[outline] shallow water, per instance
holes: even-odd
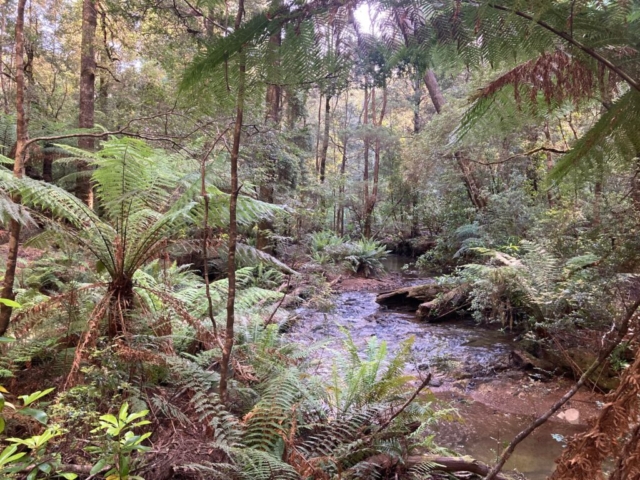
[[[469,320],[432,324],[417,321],[413,314],[388,310],[375,303],[376,294],[368,292],[346,292],[335,296],[335,310],[325,313],[302,308],[296,312],[299,320],[286,335],[290,340],[307,345],[322,343],[326,346],[315,353],[320,360],[318,374],[329,373],[333,351],[338,350],[344,337],[339,328],[345,328],[359,347],[364,347],[372,336],[387,342],[388,349],[392,354],[409,336],[414,336],[413,359],[406,369],[413,374],[430,367],[441,372],[437,383],[445,382],[445,388],[437,389],[436,397],[458,409],[464,421],[444,424],[439,427],[437,443],[490,464],[510,440],[532,420],[531,416],[505,413],[473,400],[466,390],[508,368],[510,352],[512,348],[512,336],[502,332],[477,327]],[[506,469],[517,469],[530,480],[543,480],[554,469],[554,459],[561,453],[562,445],[551,436],[557,434],[567,437],[581,431],[582,427],[551,420],[522,443],[507,464]],[[426,279],[418,280],[409,278],[406,283],[424,283]],[[459,382],[460,377],[468,380]]]

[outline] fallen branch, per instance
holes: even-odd
[[[434,470],[450,473],[465,472],[469,472],[478,475],[486,475],[490,470],[490,466],[468,456],[460,457],[454,457],[432,456],[427,455],[425,456],[411,456],[407,458],[406,462],[408,466],[412,466],[427,462],[437,464]],[[509,478],[501,474],[497,474],[496,480],[510,480]]]
[[[377,435],[378,434],[389,426],[395,418],[396,418],[412,403],[419,394],[429,383],[432,377],[431,373],[429,373],[419,386],[405,403],[392,415],[383,423],[373,435]]]
[[[539,417],[526,428],[516,435],[503,452],[499,460],[489,472],[485,475],[485,480],[491,480],[495,479],[518,445],[534,431],[543,424],[577,393],[577,392],[587,381],[593,372],[597,370],[604,362],[618,345],[622,342],[628,331],[630,322],[633,317],[640,306],[640,298],[629,307],[617,330],[617,334],[611,343],[601,351],[598,357],[593,363],[582,375],[572,388],[545,413]],[[614,328],[611,333],[615,332]]]
[[[454,474],[460,472],[468,472],[477,475],[486,475],[490,468],[489,466],[469,456],[457,457],[449,457],[430,455],[419,455],[417,456],[408,456],[404,461],[404,466],[408,469],[421,464],[426,464],[433,465],[432,471],[446,472]],[[388,470],[397,465],[398,459],[385,454],[378,454],[367,459],[365,463],[375,466],[375,470]],[[498,474],[496,480],[511,480],[510,478],[502,474]]]

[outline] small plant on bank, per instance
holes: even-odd
[[[384,269],[381,262],[389,252],[386,247],[377,241],[363,238],[351,244],[352,245],[351,252],[345,259],[348,265],[355,274],[362,275],[367,278]]]
[[[117,416],[107,414],[100,417],[100,426],[93,430],[92,433],[102,431],[108,435],[103,445],[87,448],[88,451],[100,454],[100,460],[92,467],[91,476],[99,473],[109,465],[113,465],[111,469],[106,472],[105,476],[106,480],[143,480],[142,477],[131,475],[133,456],[134,452],[147,452],[151,448],[141,444],[152,435],[148,432],[138,435],[132,429],[152,423],[147,420],[142,420],[150,411],[145,410],[129,414],[129,405],[125,402],[121,407]]]

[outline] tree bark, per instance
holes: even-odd
[[[363,159],[364,164],[363,169],[363,215],[365,222],[363,226],[363,232],[366,237],[366,213],[369,200],[369,152],[370,142],[368,129],[369,117],[369,96],[368,87],[365,85],[364,98],[363,120],[364,130],[364,137],[363,142],[364,146]]]
[[[320,155],[320,182],[324,183],[325,179],[326,169],[326,163],[329,140],[331,117],[330,111],[331,109],[330,105],[331,95],[327,93],[325,101],[325,117],[323,141],[321,150]]]
[[[3,103],[3,109],[5,114],[8,115],[9,113],[9,101],[8,90],[4,73],[4,60],[3,55],[4,45],[0,43],[0,89],[2,93]],[[6,26],[6,13],[7,7],[6,5],[2,7],[2,11],[0,21],[0,40],[4,37]]]
[[[267,86],[265,102],[266,112],[266,123],[277,129],[280,125],[282,108],[282,87],[276,83],[272,83]],[[259,189],[259,200],[269,203],[273,203],[274,199],[276,165],[274,160],[267,158],[266,173],[265,178],[262,179]],[[256,246],[259,250],[266,251],[270,251],[269,245],[268,232],[272,230],[272,224],[269,220],[263,219],[258,224],[256,239]],[[281,44],[281,30],[279,29],[269,38],[269,48],[277,52]],[[280,4],[279,0],[274,0],[271,4],[272,9],[277,9]],[[273,66],[275,70],[279,69],[279,61],[276,60]]]
[[[416,74],[416,78],[413,82],[414,93],[413,98],[413,112],[414,134],[419,133],[421,129],[420,110],[422,95],[420,84],[420,79],[418,74]]]
[[[344,222],[345,200],[345,176],[348,157],[348,147],[349,135],[348,131],[349,119],[349,93],[348,89],[345,93],[345,116],[343,129],[344,133],[342,140],[342,155],[340,167],[340,177],[338,193],[338,203],[336,223],[336,231],[340,236],[344,235]]]
[[[45,182],[49,183],[53,183],[53,176],[52,172],[53,168],[53,162],[56,156],[52,149],[52,145],[47,144],[43,148],[43,158],[42,177]]]
[[[323,95],[320,91],[318,103],[318,113],[316,135],[315,155],[315,159],[316,175],[319,175],[320,168],[319,164],[320,148],[321,121],[322,105],[322,99]]]
[[[81,55],[81,64],[79,94],[79,117],[78,124],[79,128],[94,128],[95,97],[95,78],[96,66],[94,46],[97,23],[97,9],[96,0],[83,0],[82,20]],[[91,179],[89,174],[90,166],[81,160],[78,164],[78,174],[75,191],[77,197],[81,199],[84,203],[92,207],[93,200]],[[90,137],[81,137],[78,141],[78,147],[92,152],[95,147],[95,140]]]
[[[376,136],[374,144],[374,157],[373,182],[371,195],[367,198],[365,210],[364,236],[370,238],[372,234],[372,229],[373,213],[377,202],[379,178],[379,172],[381,152],[381,144],[379,136],[379,132],[376,132]],[[385,86],[383,89],[383,101],[379,119],[377,118],[376,107],[375,87],[372,91],[371,97],[372,111],[372,124],[376,127],[381,127],[385,115],[387,102],[387,91]]]
[[[433,104],[435,108],[437,113],[440,114],[446,102],[443,96],[434,72],[430,68],[426,73],[424,77],[424,81],[428,91]]]
[[[239,52],[239,69],[236,105],[236,116],[233,135],[233,144],[230,157],[231,189],[229,211],[228,266],[228,289],[226,326],[221,363],[220,380],[220,397],[223,402],[227,402],[228,390],[229,365],[234,342],[236,279],[237,216],[237,200],[239,192],[238,171],[238,163],[244,112],[245,81],[246,73],[246,54],[242,48]],[[235,31],[240,27],[244,10],[244,0],[239,0],[238,11],[235,22]]]
[[[16,115],[17,133],[13,172],[15,177],[22,178],[24,174],[24,159],[27,136],[27,120],[24,105],[25,84],[24,75],[24,15],[26,0],[18,0],[15,30],[16,94]],[[21,224],[12,219],[9,225],[8,256],[0,298],[15,300],[14,284],[18,258]],[[0,307],[0,336],[5,334],[8,328],[13,308],[3,304]],[[14,197],[13,201],[19,204],[20,198]]]
[[[454,153],[454,156],[461,172],[463,181],[470,199],[474,206],[479,210],[483,210],[486,206],[486,198],[482,195],[481,190],[476,179],[475,178],[469,164],[469,160],[464,152],[459,151]]]

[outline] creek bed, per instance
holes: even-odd
[[[333,312],[322,312],[301,308],[296,312],[300,320],[286,333],[289,340],[306,345],[321,343],[325,346],[314,353],[320,361],[318,371],[320,375],[329,374],[334,351],[339,350],[344,337],[340,329],[344,328],[350,333],[357,346],[364,348],[371,337],[386,341],[389,353],[393,354],[405,339],[415,336],[413,361],[407,365],[407,371],[416,374],[430,367],[437,372],[432,383],[437,386],[431,389],[437,399],[457,409],[461,417],[461,421],[442,424],[438,427],[437,444],[490,463],[511,439],[534,418],[550,399],[561,394],[566,385],[552,381],[544,386],[531,380],[521,372],[510,368],[509,356],[513,346],[513,337],[498,330],[479,328],[470,320],[431,324],[417,321],[413,314],[384,309],[375,303],[376,292],[351,291],[335,295]],[[554,418],[523,442],[506,465],[506,469],[517,469],[530,480],[543,480],[554,469],[554,460],[562,451],[562,444],[554,438],[567,437],[585,429],[583,425],[573,425]],[[406,282],[417,283],[415,279]]]

